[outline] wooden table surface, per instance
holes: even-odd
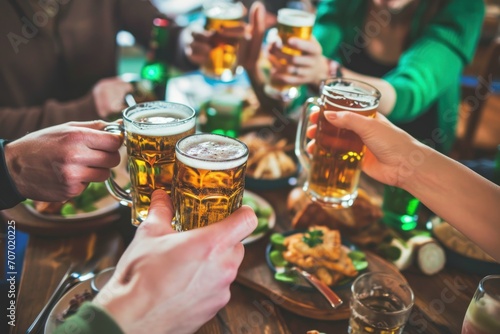
[[[10,333],[24,333],[50,296],[71,262],[82,262],[94,253],[105,253],[107,264],[111,265],[116,262],[124,248],[133,235],[134,228],[130,226],[129,212],[125,209],[121,209],[121,218],[111,225],[97,231],[66,237],[51,237],[30,235],[17,300],[17,324]],[[416,298],[415,306],[404,333],[460,333],[463,318],[470,300],[481,277],[450,268],[447,268],[438,274],[430,277],[422,274],[415,268],[411,268],[403,273],[414,291]],[[231,333],[304,333],[308,330],[315,329],[327,333],[347,333],[347,320],[327,321],[309,319],[292,313],[277,305],[268,297],[238,283],[234,283],[231,288],[232,296],[229,304],[218,313],[216,317],[203,326],[198,333],[208,334]],[[290,217],[286,210],[286,200],[289,189],[279,189],[270,191],[254,191],[269,201],[275,209],[277,217],[276,231],[284,231],[290,229]],[[247,254],[261,250],[266,244],[265,239],[245,246]]]

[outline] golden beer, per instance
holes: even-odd
[[[176,159],[174,171],[173,191],[172,195],[175,211],[174,225],[177,231],[185,231],[205,226],[222,220],[241,206],[243,196],[246,165],[248,154],[248,149],[246,145],[238,140],[232,138],[214,134],[196,134],[185,138],[179,141],[176,146]]]
[[[171,193],[175,155],[175,146],[177,141],[195,132],[195,113],[193,109],[181,104],[155,101],[155,102],[139,104],[124,110],[124,116],[125,144],[127,148],[129,173],[131,182],[130,189],[130,196],[124,196],[123,190],[113,192],[108,182],[108,188],[115,197],[132,207],[132,224],[139,225],[147,216],[152,192],[157,189],[164,189],[167,193]],[[111,185],[112,189],[117,185]]]
[[[308,178],[303,188],[311,198],[319,203],[331,206],[348,207],[352,204],[357,195],[357,188],[361,171],[361,165],[365,151],[365,147],[359,136],[350,130],[338,128],[329,123],[324,116],[324,111],[349,111],[358,113],[368,117],[374,117],[377,110],[380,94],[376,89],[369,85],[349,79],[334,79],[326,82],[323,88],[323,92],[318,104],[320,112],[316,134],[314,150],[310,157],[299,153],[299,158],[307,160],[304,165],[308,168]],[[303,125],[307,123],[307,117],[304,111],[299,128],[298,138],[304,138],[305,130]],[[303,145],[304,140],[300,139],[299,144]]]
[[[282,45],[280,50],[284,53],[293,56],[299,56],[303,53],[300,50],[296,49],[289,45],[288,40],[292,37],[294,37],[306,40],[310,39],[312,33],[312,29],[315,21],[315,15],[305,11],[285,8],[278,11],[277,22],[278,20],[278,36],[280,37]],[[271,85],[265,88],[269,95],[279,95],[285,98],[294,98],[298,92],[297,88],[271,81]],[[287,66],[287,60],[283,57],[280,61],[282,65]]]
[[[212,48],[209,54],[207,62],[202,68],[202,71],[208,76],[216,78],[225,81],[231,81],[234,77],[238,64],[239,39],[236,37],[224,35],[221,30],[223,28],[231,28],[243,26],[243,17],[245,13],[244,6],[239,2],[226,1],[222,0],[208,2],[204,7],[204,12],[206,19],[205,30],[215,32],[211,40]]]

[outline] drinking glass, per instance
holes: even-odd
[[[279,9],[277,16],[278,26],[278,35],[281,41],[281,51],[285,54],[292,56],[300,56],[302,52],[291,46],[288,43],[289,38],[294,37],[306,40],[310,39],[312,33],[312,29],[315,21],[315,15],[306,11],[288,8]],[[265,91],[271,97],[288,102],[297,97],[299,92],[298,88],[293,86],[280,84],[272,81],[264,87]],[[279,60],[285,67],[287,64],[287,60],[284,58]]]
[[[500,275],[490,275],[483,278],[480,282],[470,303],[465,316],[462,328],[462,334],[496,334],[500,333]]]
[[[414,303],[414,295],[412,290],[408,284],[400,278],[393,275],[381,272],[371,272],[360,275],[354,282],[351,287],[352,294],[351,303],[351,313],[348,332],[351,334],[397,334],[402,333],[409,316]]]
[[[195,132],[195,111],[190,107],[182,104],[159,101],[138,104],[123,110],[123,124],[113,124],[106,127],[106,131],[124,134],[128,158],[128,166],[131,183],[129,191],[125,191],[116,184],[111,176],[106,182],[107,190],[120,202],[132,208],[132,225],[139,225],[147,216],[152,192],[157,189],[162,189],[169,193],[171,192],[175,155],[175,146],[178,140]]]
[[[242,27],[244,23],[245,8],[241,2],[228,0],[213,0],[204,2],[203,11],[206,19],[205,26],[205,30],[214,32],[211,42],[213,46],[209,53],[207,61],[202,67],[202,71],[206,76],[226,82],[234,79],[238,66],[239,38],[224,32],[223,29],[228,29]]]
[[[360,137],[352,131],[336,127],[328,122],[324,115],[324,111],[350,111],[369,117],[375,117],[380,98],[380,92],[372,86],[360,81],[341,78],[334,78],[324,81],[321,97],[314,97],[307,100],[302,111],[299,121],[296,139],[295,152],[307,173],[307,179],[303,188],[312,200],[324,205],[336,207],[350,207],[357,196],[357,190],[361,169],[361,165],[365,152],[365,147]],[[306,148],[307,144],[305,136],[307,131],[310,112],[319,109],[320,114],[318,120],[313,153],[309,154]]]
[[[173,225],[177,231],[189,230],[205,226],[222,220],[241,206],[244,193],[246,165],[249,151],[247,146],[239,140],[221,135],[204,133],[187,136],[178,142],[175,149],[176,157],[174,172],[176,176],[173,182],[172,197],[175,210]]]

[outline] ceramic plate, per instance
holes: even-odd
[[[358,275],[355,277],[347,277],[343,279],[334,285],[330,286],[333,290],[348,287],[353,282],[355,278],[366,271],[366,268],[362,270],[358,270]],[[280,269],[275,266],[272,261],[270,256],[271,252],[276,249],[271,242],[267,245],[265,254],[267,263],[272,272],[275,273]],[[306,289],[313,289],[308,282],[303,279],[299,279],[298,281],[294,282],[289,282],[288,284],[301,288]],[[342,247],[349,253],[355,251],[362,253],[355,245],[345,240],[342,240]],[[286,237],[298,233],[304,233],[304,230],[293,230],[281,234]],[[366,262],[366,266],[368,266],[367,259],[361,262]]]
[[[255,201],[259,208],[260,209],[264,209],[272,211],[268,218],[268,228],[260,233],[252,234],[246,238],[241,242],[244,244],[248,244],[256,241],[262,238],[268,231],[273,229],[275,225],[276,221],[276,217],[275,212],[270,203],[260,196],[250,191],[245,190],[244,197],[247,197]]]

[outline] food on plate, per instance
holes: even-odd
[[[496,263],[496,262],[492,257],[487,254],[474,243],[457,230],[452,226],[446,222],[442,222],[435,225],[433,229],[433,233],[434,237],[440,241],[444,246],[457,253],[464,256],[477,260],[489,262]]]
[[[244,193],[242,204],[250,206],[254,211],[258,219],[258,223],[256,229],[252,233],[252,235],[256,235],[265,232],[269,229],[269,219],[273,211],[270,206],[262,206],[251,196],[246,193]]]
[[[104,183],[102,182],[91,182],[85,190],[78,196],[65,202],[48,202],[27,200],[25,203],[34,207],[39,213],[48,214],[59,214],[65,217],[73,215],[79,212],[89,212],[96,211],[95,202],[108,195],[108,192]]]
[[[358,189],[358,196],[351,207],[343,209],[339,209],[326,207],[312,201],[301,188],[294,188],[288,196],[287,207],[292,216],[292,226],[296,229],[305,229],[313,225],[317,225],[326,226],[332,229],[337,229],[344,235],[348,236],[349,240],[359,245],[367,246],[376,245],[382,241],[386,236],[388,232],[387,227],[379,222],[382,217],[382,211],[379,203],[375,202],[363,189]]]
[[[90,301],[94,298],[94,294],[90,291],[86,289],[80,294],[75,294],[73,298],[71,299],[70,299],[68,307],[62,312],[61,313],[56,315],[56,319],[60,322],[64,322],[66,318],[76,313],[81,305],[86,301]]]
[[[261,136],[256,132],[251,132],[238,138],[245,143],[249,149],[249,157],[247,163],[247,167],[246,174],[252,178],[261,179],[276,179],[290,176],[297,172],[297,164],[287,152],[293,151],[293,144],[288,143],[286,138],[277,139],[275,136],[269,136],[265,138]]]
[[[302,233],[297,233],[286,236],[279,234],[273,234],[271,237],[271,242],[275,248],[269,254],[271,262],[277,267],[286,267],[294,265],[314,275],[323,282],[330,286],[338,284],[344,280],[357,276],[359,271],[366,269],[367,265],[366,259],[364,253],[357,251],[352,251],[342,244],[339,230],[332,230],[324,226],[311,226],[308,230]],[[287,277],[283,273],[278,271],[275,277],[278,280],[287,281]]]

